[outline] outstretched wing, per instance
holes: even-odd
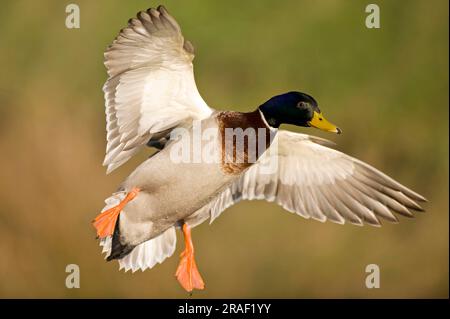
[[[103,165],[108,166],[108,173],[124,163],[152,138],[157,140],[166,135],[172,129],[196,119],[202,119],[208,117],[212,112],[198,92],[194,78],[192,61],[194,57],[193,47],[188,41],[184,39],[179,26],[175,20],[164,7],[160,6],[156,9],[152,8],[138,13],[136,18],[130,19],[127,27],[121,30],[118,36],[108,48],[105,53],[105,65],[109,76],[103,88],[106,104],[107,140],[106,156]]]
[[[425,198],[409,189],[367,164],[340,152],[317,143],[319,141],[308,135],[279,130],[273,146],[235,182],[215,199],[196,214],[195,225],[209,217],[213,220],[219,216],[222,211],[231,205],[241,200],[264,199],[271,202],[275,202],[287,210],[306,218],[312,218],[323,222],[327,220],[342,224],[346,221],[359,225],[365,223],[376,226],[380,225],[379,216],[393,222],[399,221],[392,211],[408,217],[413,217],[411,210],[423,211],[418,202],[426,201]]]

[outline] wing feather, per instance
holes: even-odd
[[[302,134],[279,130],[275,142],[276,150],[270,149],[235,182],[201,211],[203,220],[210,216],[212,221],[218,217],[223,210],[242,199],[250,200],[257,199],[264,199],[268,201],[274,201],[285,209],[306,218],[311,218],[322,222],[329,220],[336,223],[343,224],[347,221],[356,225],[368,224],[374,226],[381,226],[380,218],[396,223],[398,219],[394,212],[409,217],[413,217],[412,211],[424,211],[417,202],[425,201],[425,198],[409,189],[367,164],[340,152],[325,146],[322,140]],[[272,160],[276,165],[277,169],[268,173],[261,168],[270,166]]]
[[[108,173],[124,163],[135,154],[157,134],[190,122],[194,119],[202,119],[207,117],[213,112],[202,99],[197,89],[194,77],[192,61],[194,57],[194,51],[190,42],[184,40],[181,29],[176,21],[163,6],[138,13],[136,18],[130,19],[126,28],[122,29],[117,37],[105,52],[105,64],[109,77],[103,88],[105,98],[106,114],[107,143],[105,159],[103,164],[108,167]]]

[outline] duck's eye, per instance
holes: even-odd
[[[302,109],[307,109],[308,107],[308,103],[306,102],[300,101],[302,102],[298,102],[297,107],[297,108]]]
[[[319,120],[322,121],[323,120],[320,116]]]

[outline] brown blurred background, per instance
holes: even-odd
[[[345,134],[337,136],[306,128],[299,131],[336,140],[339,149],[377,167],[428,198],[427,212],[414,219],[401,218],[399,225],[385,223],[382,228],[344,226],[301,219],[273,204],[262,202],[244,202],[229,209],[210,226],[205,223],[194,230],[197,260],[207,286],[205,291],[194,293],[193,297],[359,297],[448,297],[449,250],[448,205],[448,1],[375,1],[381,7],[381,29],[367,29],[364,24],[367,1],[217,1],[163,1],[182,27],[185,37],[192,41],[196,49],[195,69],[198,87],[204,98],[212,107],[220,109],[250,110],[273,95],[290,90],[301,90],[316,97],[328,119],[343,128]],[[106,78],[102,52],[129,19],[139,11],[160,4],[154,1],[3,1],[0,15],[0,297],[187,297],[173,276],[183,247],[180,234],[176,254],[150,271],[132,274],[119,272],[117,263],[103,260],[90,222],[103,206],[103,201],[116,187],[151,151],[147,150],[108,177],[101,165],[105,148],[104,100],[101,88]],[[81,12],[81,29],[65,28],[65,6],[71,2],[79,4]],[[368,290],[365,286],[365,266],[372,263],[379,264],[381,271],[381,288]],[[65,266],[74,263],[81,268],[81,289],[65,288]]]

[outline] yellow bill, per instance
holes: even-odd
[[[333,124],[329,122],[323,117],[322,113],[317,113],[319,112],[314,111],[312,120],[308,122],[309,125],[316,128],[326,131],[335,133],[340,134],[342,133],[342,130],[337,127]]]

